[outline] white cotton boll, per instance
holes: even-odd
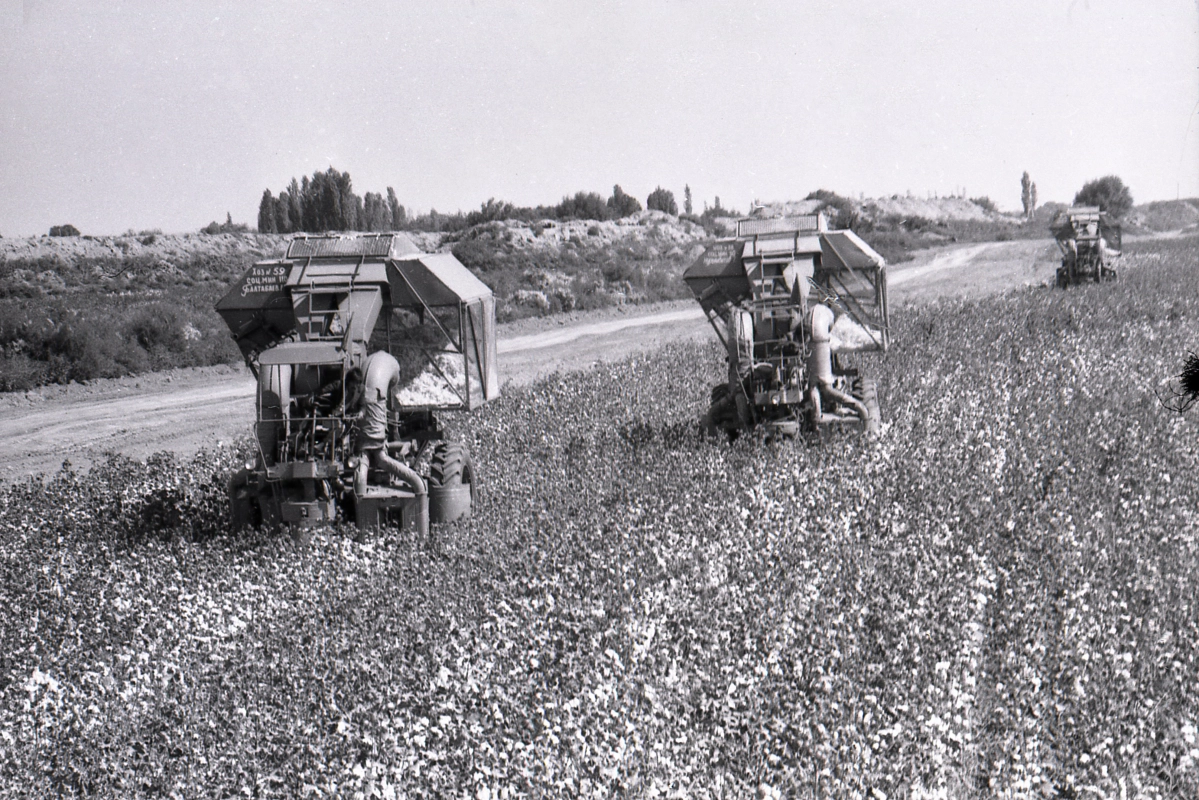
[[[421,373],[396,392],[394,401],[397,406],[439,406],[463,403],[466,395],[466,385],[462,355],[457,353],[443,352],[434,355],[440,371],[431,364],[427,364]]]
[[[847,314],[843,314],[836,319],[830,333],[831,350],[835,352],[869,349],[876,346],[881,339],[881,332],[877,329],[865,327],[857,322]]]

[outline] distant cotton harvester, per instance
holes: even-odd
[[[1076,206],[1059,213],[1052,223],[1051,230],[1062,253],[1062,262],[1056,273],[1056,286],[1064,288],[1074,284],[1115,280],[1116,272],[1112,264],[1121,254],[1121,227],[1112,222],[1109,215],[1092,206]]]

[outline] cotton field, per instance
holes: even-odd
[[[696,422],[725,366],[716,345],[670,346],[651,356],[553,377],[449,424],[472,450],[484,492],[472,520],[438,528],[429,542],[393,530],[367,537],[329,528],[300,543],[285,535],[226,531],[225,480],[242,456],[234,447],[183,463],[163,455],[143,464],[115,459],[83,476],[71,470],[0,490],[0,796],[509,798],[532,797],[1178,797],[1199,795],[1199,433],[1195,418],[1167,411],[1156,397],[1199,341],[1199,240],[1191,237],[1128,245],[1119,282],[1060,291],[1037,287],[988,299],[892,309],[895,348],[875,362],[885,425],[877,440],[835,433],[818,446],[702,438]]]

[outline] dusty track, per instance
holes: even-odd
[[[249,432],[253,416],[255,382],[245,368],[221,367],[101,382],[91,386],[52,387],[47,390],[7,396],[0,405],[0,480],[18,479],[31,474],[54,472],[67,457],[76,468],[85,468],[108,451],[139,458],[164,450],[186,455],[221,442],[230,442]],[[554,320],[530,321],[507,329],[541,331],[502,334],[497,346],[500,372],[506,385],[524,385],[553,372],[570,370],[656,348],[664,342],[712,336],[700,309],[689,304],[671,304],[641,315],[559,325]]]
[[[0,481],[55,471],[66,457],[77,467],[85,467],[107,451],[139,458],[164,450],[186,455],[220,442],[232,441],[248,433],[253,413],[254,381],[246,369],[221,367],[107,381],[86,387],[58,387],[0,398]],[[501,375],[506,383],[522,385],[556,372],[580,368],[659,348],[664,342],[713,338],[700,310],[689,303],[670,303],[636,316],[576,315],[574,319],[529,321],[501,328],[498,349]],[[979,295],[1051,280],[1056,261],[1054,244],[1048,241],[1020,241],[941,248],[890,270],[889,283],[893,314],[904,304],[948,296]]]

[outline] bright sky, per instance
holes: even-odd
[[[506,2],[491,0],[288,2],[281,0],[0,0],[0,235],[34,235],[68,222],[93,235],[154,228],[180,233],[226,217],[254,226],[261,193],[331,166],[351,174],[357,194],[393,187],[409,210],[469,211],[491,196],[523,205],[552,204],[581,189],[609,195],[616,183],[642,200],[659,184],[681,197],[690,183],[697,211],[715,199],[745,212],[751,200],[797,200],[816,188],[869,197],[900,193],[988,195],[1004,209],[1019,209],[1021,172],[1036,180],[1039,200],[1068,202],[1087,179],[1119,174],[1138,201],[1199,196],[1199,2],[1195,0],[925,0],[729,2],[680,1]]]

